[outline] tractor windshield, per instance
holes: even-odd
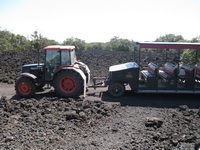
[[[59,64],[60,64],[60,54],[58,50],[53,50],[49,51],[46,51],[46,64],[48,65],[52,64],[50,65]]]

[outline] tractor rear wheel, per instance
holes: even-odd
[[[35,94],[35,86],[32,80],[28,78],[20,77],[22,78],[20,78],[16,81],[15,88],[16,92],[20,97],[29,98],[34,96]]]
[[[108,90],[109,94],[114,97],[119,97],[123,96],[125,92],[125,88],[124,83],[118,82],[114,82],[116,83],[111,83],[113,84],[109,85]]]
[[[79,73],[76,72],[72,70],[64,70],[62,71],[56,75],[55,79],[54,77],[53,85],[55,89],[56,93],[62,97],[72,97],[79,96],[83,93],[84,83],[83,85],[83,80]]]

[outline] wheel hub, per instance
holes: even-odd
[[[60,81],[60,86],[61,90],[65,92],[66,93],[70,93],[74,91],[76,86],[76,85],[73,79],[71,78],[66,77],[64,78]]]
[[[110,85],[109,86],[108,90],[110,94],[114,97],[118,97],[122,96],[125,92],[125,90],[124,83],[120,83],[116,82],[117,83],[113,83]]]
[[[120,87],[116,86],[113,88],[113,92],[117,94],[121,92],[121,91]]]
[[[25,94],[23,95],[29,94],[31,89],[29,84],[24,82],[23,82],[19,84],[18,88],[20,92],[20,93]]]

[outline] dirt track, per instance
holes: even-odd
[[[189,150],[194,149],[195,143],[200,142],[200,106],[199,95],[194,95],[150,94],[136,95],[128,91],[125,97],[117,99],[112,98],[106,93],[106,89],[94,90],[89,90],[87,97],[83,100],[82,98],[74,99],[68,99],[58,98],[52,90],[46,92],[38,93],[33,99],[21,99],[15,95],[14,89],[12,84],[0,84],[0,145],[0,149],[92,149],[117,149],[142,149],[166,149]],[[89,65],[94,76],[98,75],[102,76],[106,75],[109,63],[115,64],[129,61],[132,57],[131,53],[118,52],[115,58],[112,58],[113,53],[92,51],[81,54],[77,54],[82,61]],[[12,72],[12,67],[6,66],[2,60],[3,57],[1,53],[1,71],[3,75],[7,72],[15,75],[18,70]],[[28,56],[20,56],[17,54],[18,57],[23,57],[28,64],[35,60],[28,59]],[[5,76],[1,75],[2,82],[6,82]],[[7,77],[7,81],[11,83],[12,78]],[[17,65],[13,60],[10,64]],[[4,57],[14,53],[7,53]],[[19,61],[19,65],[24,63]],[[122,61],[120,56],[124,58]],[[93,56],[91,61],[91,56]]]

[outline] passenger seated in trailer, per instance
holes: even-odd
[[[141,72],[141,76],[145,79],[153,77],[157,77],[158,75],[158,66],[155,64],[151,62],[148,64],[148,65],[146,70],[142,70]]]
[[[167,63],[163,66],[165,67],[162,67],[159,71],[159,75],[160,77],[168,82],[169,82],[175,78],[176,76],[177,78],[177,68],[174,64],[168,63]]]

